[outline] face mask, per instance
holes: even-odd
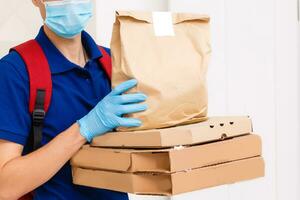
[[[57,0],[55,1],[44,2],[46,10],[46,15],[45,24],[55,33],[59,36],[66,38],[72,38],[83,31],[92,15],[93,6],[91,0]]]

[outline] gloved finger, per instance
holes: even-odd
[[[136,79],[132,79],[127,81],[126,81],[120,84],[113,89],[111,93],[113,95],[119,95],[136,86],[137,85],[137,81]]]
[[[125,94],[117,96],[115,96],[116,100],[115,98],[115,103],[122,104],[135,103],[139,103],[144,101],[148,98],[147,97],[144,93],[135,93],[131,94]]]
[[[123,105],[119,106],[118,114],[128,114],[138,112],[144,111],[148,109],[148,108],[147,104],[126,104],[128,105]]]
[[[118,119],[120,126],[125,127],[137,127],[142,125],[142,124],[141,120],[133,118],[131,118],[119,117],[119,121]]]

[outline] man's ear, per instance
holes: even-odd
[[[39,6],[41,2],[41,0],[32,0],[32,2],[36,7],[40,7]]]
[[[32,3],[38,8],[39,8],[41,16],[42,16],[43,20],[45,20],[46,14],[45,10],[45,6],[43,4],[44,0],[32,0]]]

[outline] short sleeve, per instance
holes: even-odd
[[[24,63],[16,52],[13,52],[8,55],[0,60],[0,139],[9,141],[14,142],[20,144],[24,146],[26,143],[30,132],[31,124],[31,117],[28,106],[29,102],[29,84],[27,72]]]

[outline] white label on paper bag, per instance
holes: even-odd
[[[173,24],[172,13],[170,12],[153,12],[152,15],[153,19],[153,23],[154,31],[156,36],[175,36],[175,34]]]

